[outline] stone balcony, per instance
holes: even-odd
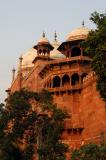
[[[82,85],[80,84],[76,84],[78,85],[72,85],[74,86],[70,85],[59,87],[51,88],[47,88],[48,91],[52,93],[56,92],[60,92],[71,91],[81,90],[82,89]]]

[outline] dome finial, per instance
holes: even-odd
[[[57,34],[55,30],[54,36],[54,40],[57,41]]]
[[[42,37],[45,38],[45,32],[43,31]]]
[[[83,28],[85,24],[84,23],[84,19],[82,22],[82,26]]]
[[[22,54],[21,54],[19,58],[19,59],[21,63],[23,59]]]

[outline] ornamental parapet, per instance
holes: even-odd
[[[42,76],[43,77],[46,71],[47,72],[49,69],[51,73],[51,69],[53,72],[53,69],[56,70],[60,69],[58,68],[62,69],[62,65],[63,66],[67,69],[67,67],[70,68],[75,68],[75,64],[74,67],[73,67],[73,63],[76,62],[81,62],[79,61],[83,62],[81,61],[91,62],[92,61],[91,58],[90,58],[86,56],[78,56],[69,58],[64,58],[57,60],[59,59],[56,60],[48,61],[47,65],[44,67],[43,68],[39,73],[41,77]],[[64,66],[64,64],[67,64],[67,66],[68,67]]]
[[[94,71],[91,71],[87,76],[83,78],[83,87],[84,87],[89,84],[93,82],[94,81],[96,81],[96,75]]]

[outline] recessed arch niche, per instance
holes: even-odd
[[[58,87],[60,87],[60,77],[59,76],[55,76],[53,79],[53,88]]]
[[[62,78],[62,86],[66,86],[70,84],[70,79],[69,75],[65,74]]]
[[[75,85],[79,84],[79,75],[76,73],[74,73],[71,77],[71,85]]]
[[[80,56],[81,54],[81,49],[78,47],[73,47],[71,50],[71,57]]]

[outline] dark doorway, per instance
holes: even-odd
[[[65,74],[62,79],[62,86],[66,86],[70,84],[70,77],[69,76]]]
[[[74,73],[71,78],[71,84],[74,85],[75,85],[79,83],[79,75],[76,73]]]
[[[60,77],[59,76],[55,76],[53,79],[53,88],[58,87],[60,87]]]
[[[80,56],[81,54],[81,49],[78,47],[74,47],[73,49],[72,47],[71,53],[71,57]]]

